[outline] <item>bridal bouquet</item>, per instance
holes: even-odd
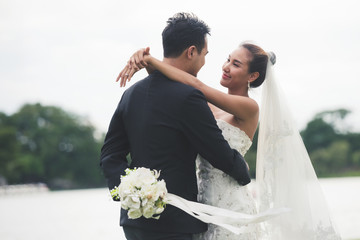
[[[131,219],[141,218],[140,217],[159,219],[159,214],[163,212],[166,204],[165,196],[167,195],[166,185],[164,180],[158,180],[160,172],[141,167],[142,168],[129,169],[125,169],[126,175],[121,176],[121,184],[117,187],[111,190],[111,196],[121,200],[121,207],[126,210],[128,210],[128,217]]]

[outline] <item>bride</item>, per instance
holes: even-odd
[[[222,92],[208,86],[192,75],[166,64],[152,57],[149,53],[149,48],[139,50],[132,56],[127,65],[120,73],[117,80],[122,87],[129,81],[135,72],[146,66],[149,73],[155,70],[160,71],[169,78],[192,86],[203,92],[222,132],[231,147],[237,150],[244,156],[250,147],[260,118],[260,126],[258,143],[256,184],[259,194],[258,209],[252,195],[247,186],[240,186],[230,177],[212,166],[198,155],[197,163],[198,169],[199,201],[206,204],[247,214],[255,214],[260,211],[276,207],[288,207],[292,210],[291,214],[286,214],[262,224],[254,224],[247,226],[241,234],[237,235],[216,225],[210,224],[207,232],[194,236],[194,239],[208,240],[217,239],[274,239],[278,240],[287,239],[340,239],[333,226],[318,182],[310,160],[304,147],[300,136],[285,104],[280,90],[276,85],[272,69],[277,59],[273,53],[267,53],[259,46],[249,43],[243,43],[231,53],[222,67],[223,72],[220,84],[228,89],[228,94]],[[249,89],[253,87],[260,87],[266,78],[263,94],[261,116],[259,116],[259,107],[255,100],[251,99],[248,94]]]

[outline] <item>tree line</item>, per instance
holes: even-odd
[[[84,118],[55,106],[45,106],[38,104],[26,104],[20,108],[18,112],[10,115],[0,112],[0,183],[14,184],[35,183],[41,182],[46,184],[52,189],[93,188],[98,187],[105,187],[105,181],[102,175],[99,165],[100,150],[103,143],[104,135],[97,137],[95,127]],[[307,125],[301,134],[315,169],[319,177],[336,176],[360,175],[360,133],[349,132],[340,127],[343,119],[351,112],[345,109],[339,109],[334,111],[328,111],[317,114]],[[255,176],[257,139],[256,133],[251,148],[245,157],[249,163],[252,176]]]
[[[95,137],[95,128],[85,119],[54,106],[43,106],[40,104],[26,104],[16,113],[10,116],[0,113],[0,175],[5,179],[8,184],[18,184],[40,182],[45,183],[52,189],[86,188],[104,186],[104,181],[99,168],[99,156],[102,140]]]

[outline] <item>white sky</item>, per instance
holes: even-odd
[[[356,131],[360,130],[360,33],[359,0],[321,0],[283,1],[273,0],[221,1],[211,2],[207,0],[195,1],[143,0],[131,1],[109,0],[0,0],[0,111],[11,114],[17,111],[22,104],[39,102],[45,105],[55,105],[89,119],[99,130],[105,132],[114,110],[124,90],[115,83],[116,76],[134,51],[142,47],[150,46],[152,55],[162,59],[161,33],[168,18],[177,12],[184,11],[192,12],[209,24],[212,30],[209,40],[209,53],[206,59],[206,64],[198,75],[200,79],[212,86],[224,91],[219,82],[221,75],[221,66],[228,54],[244,40],[251,40],[263,47],[267,51],[273,51],[277,54],[276,74],[283,87],[300,129],[319,111],[347,108],[353,111],[347,123]],[[259,101],[261,93],[261,89],[254,92],[253,96]],[[144,70],[134,78],[139,79],[146,75]]]

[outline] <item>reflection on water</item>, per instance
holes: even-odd
[[[125,239],[119,224],[119,203],[113,202],[108,194],[107,189],[93,189],[89,190],[83,190],[31,193],[22,194],[0,195],[0,240],[26,240],[30,239],[43,240],[51,239],[55,240],[72,239],[85,239],[89,240],[110,239]],[[334,178],[332,179],[322,179],[321,183],[335,222],[340,232],[344,239],[353,239],[360,238],[360,178]]]

